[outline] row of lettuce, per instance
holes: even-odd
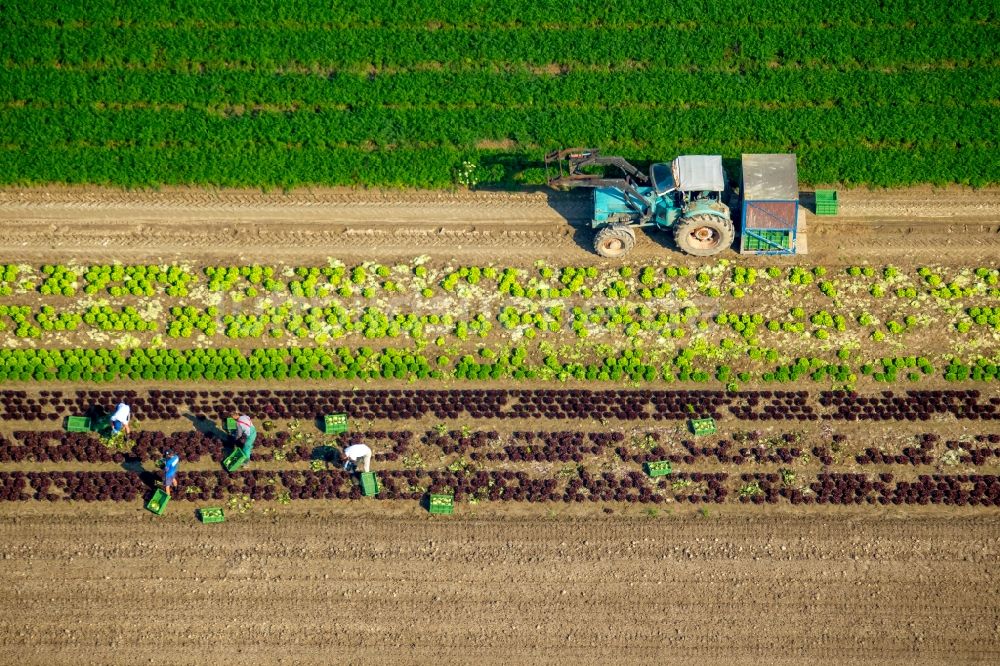
[[[928,357],[906,356],[857,361],[828,362],[824,359],[801,357],[779,366],[769,357],[758,363],[741,365],[713,364],[691,348],[683,348],[673,358],[661,363],[652,362],[642,351],[626,351],[589,362],[562,358],[556,351],[540,358],[522,346],[482,349],[477,354],[429,356],[419,350],[392,347],[259,349],[247,352],[234,348],[179,350],[42,349],[0,350],[0,381],[17,382],[65,381],[112,382],[124,380],[213,381],[242,380],[517,380],[722,383],[731,391],[746,383],[780,383],[810,380],[849,387],[860,381],[891,382],[897,381],[920,382],[926,377],[957,381],[995,381],[1000,373],[996,363],[983,357],[964,362],[958,358],[941,359],[938,366]]]

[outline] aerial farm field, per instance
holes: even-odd
[[[4,3],[0,12],[0,541],[0,663],[133,664],[165,659],[178,663],[525,663],[995,663],[1000,657],[1000,194],[997,152],[1000,22],[990,3],[840,2],[824,8],[758,0],[741,5],[530,2],[338,4],[301,1],[269,3]],[[808,254],[684,256],[666,233],[640,232],[632,254],[610,261],[593,253],[589,196],[544,189],[543,153],[569,145],[592,145],[642,164],[683,154],[721,153],[731,182],[742,152],[796,152]],[[249,464],[227,472],[227,417],[249,413],[260,432]],[[365,497],[358,476],[341,471],[339,450],[357,441],[371,445],[379,494]],[[123,398],[133,407],[132,436],[70,431],[69,417],[86,416],[96,428]],[[147,510],[167,450],[181,456],[178,486],[161,516]],[[839,215],[815,216],[813,188],[839,189]],[[324,432],[331,414],[347,414],[347,432]],[[209,506],[224,510],[222,524],[200,522]]]

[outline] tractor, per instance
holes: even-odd
[[[593,188],[594,209],[591,227],[596,230],[594,249],[601,257],[616,258],[626,255],[635,245],[635,227],[673,228],[675,244],[683,251],[694,256],[710,256],[729,248],[734,240],[735,232],[730,210],[722,200],[725,180],[721,156],[679,156],[670,163],[652,163],[648,175],[621,157],[601,155],[598,150],[577,148],[550,152],[545,157],[546,173],[549,186],[558,189],[581,187]],[[603,173],[603,167],[615,167],[622,175],[610,178]]]

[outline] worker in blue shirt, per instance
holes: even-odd
[[[162,462],[164,469],[164,485],[167,495],[170,496],[172,487],[179,485],[176,478],[179,459],[178,455],[167,452]]]

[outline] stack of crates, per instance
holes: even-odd
[[[838,198],[836,190],[815,190],[815,211],[817,216],[836,216],[838,213]]]
[[[771,251],[780,249],[785,250],[791,249],[791,233],[786,230],[754,230],[753,235],[747,234],[743,240],[743,250],[747,252]]]

